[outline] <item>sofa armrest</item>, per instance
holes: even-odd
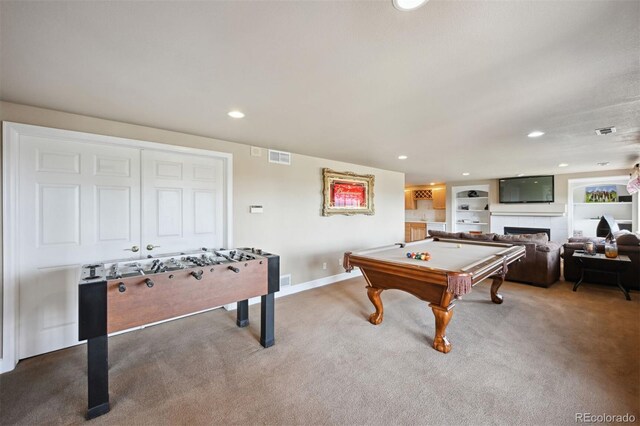
[[[540,252],[548,252],[546,253],[553,252],[559,252],[561,245],[558,243],[553,242],[549,242],[544,244],[539,244],[536,246],[536,250]]]

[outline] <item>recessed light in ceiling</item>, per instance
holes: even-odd
[[[598,162],[597,165],[600,166],[606,166],[610,164],[610,162]]]
[[[545,134],[544,132],[540,131],[531,131],[527,136],[531,138],[536,138],[541,136]]]
[[[468,172],[463,172],[462,175],[464,176],[468,176],[471,174]]]
[[[517,173],[517,177],[521,177],[525,175],[523,173],[519,173],[518,175]]]
[[[409,11],[414,10],[425,4],[429,0],[392,0],[393,6],[397,9],[401,11]]]
[[[566,167],[570,164],[566,163],[562,163],[558,164],[558,167]]]
[[[397,157],[399,158],[397,159],[404,160],[408,158],[406,155],[401,155]]]
[[[245,114],[240,111],[234,110],[229,112],[228,111],[228,116],[229,116],[233,118],[244,118],[245,116]]]

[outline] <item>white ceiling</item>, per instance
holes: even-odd
[[[2,100],[201,135],[309,155],[406,172],[408,183],[505,177],[517,174],[565,173],[603,169],[629,168],[640,156],[640,1],[431,1],[415,12],[399,12],[387,1],[34,2],[0,1],[0,96]],[[617,134],[595,137],[594,128],[616,125]],[[225,114],[232,109],[241,109],[247,117],[236,121]],[[542,138],[530,139],[525,136],[536,128],[547,132]],[[611,162],[604,168],[594,165],[602,160]],[[403,161],[396,159],[402,153],[410,157]],[[571,166],[558,169],[561,161]]]

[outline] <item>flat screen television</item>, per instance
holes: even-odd
[[[554,202],[554,175],[546,176],[530,176],[510,178],[503,178],[499,179],[499,203],[550,203]]]

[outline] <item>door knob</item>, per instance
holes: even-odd
[[[135,245],[133,246],[129,249],[125,249],[125,251],[139,252],[137,251],[139,251],[139,247]]]
[[[159,246],[155,246],[152,244],[148,244],[146,247],[147,250],[150,251],[154,249],[155,248],[161,247]]]

